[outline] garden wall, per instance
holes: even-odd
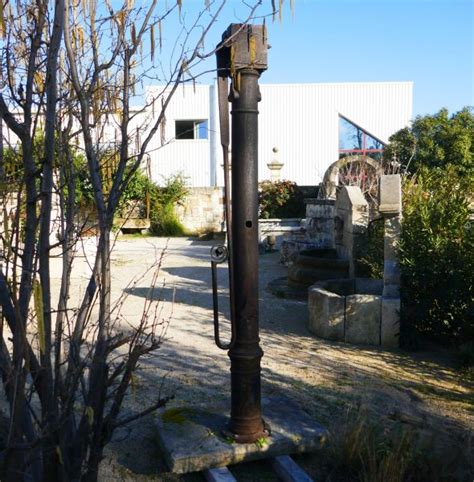
[[[175,206],[176,214],[186,230],[187,231],[194,234],[210,232],[219,232],[223,231],[224,215],[224,190],[220,187],[195,187],[189,189],[186,197],[181,205]]]
[[[187,231],[193,234],[198,234],[210,232],[220,232],[225,231],[224,220],[224,189],[221,187],[193,187],[188,189],[188,194],[181,205],[176,206],[175,210],[178,218],[181,222]],[[281,240],[283,236],[291,232],[299,232],[301,228],[301,219],[297,218],[289,219],[271,219],[259,221],[262,239],[269,234],[273,234],[277,236],[277,243]],[[313,195],[318,189],[314,186],[303,186],[298,188],[305,193]]]

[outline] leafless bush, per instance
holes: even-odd
[[[153,276],[152,287],[139,322],[125,329],[120,309],[124,299],[114,305],[111,298],[111,253],[113,246],[111,232],[115,211],[128,182],[148,154],[151,138],[164,129],[166,108],[180,84],[194,81],[205,68],[198,65],[214,55],[214,47],[206,51],[203,43],[224,8],[226,0],[210,0],[187,15],[181,2],[145,2],[138,4],[128,0],[118,9],[109,2],[66,0],[23,0],[3,3],[0,13],[0,134],[0,171],[3,197],[1,238],[3,254],[0,272],[0,302],[2,313],[0,328],[0,371],[8,405],[8,434],[4,454],[4,481],[95,481],[104,448],[116,428],[165,404],[167,398],[159,398],[153,405],[128,418],[121,418],[121,407],[139,361],[159,347],[166,324],[152,300],[160,262]],[[77,150],[85,159],[97,223],[97,244],[92,261],[90,278],[78,306],[73,302],[71,275],[82,229],[76,222]],[[169,48],[170,56],[160,55],[167,22],[179,22],[180,32]],[[54,255],[61,265],[62,277],[57,300],[52,292],[51,269]],[[142,83],[163,85],[148,96],[142,109],[131,108],[134,100],[142,95]],[[13,147],[17,155],[13,156],[15,183],[13,190],[7,176],[4,152]],[[250,20],[260,2],[241,3],[240,19]],[[114,164],[102,162],[104,145],[114,154]]]

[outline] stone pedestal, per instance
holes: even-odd
[[[382,298],[381,315],[381,346],[388,348],[399,348],[400,321],[400,298],[391,298],[383,296]]]
[[[270,171],[270,179],[272,182],[276,182],[280,181],[281,171],[284,165],[279,159],[278,156],[278,148],[274,147],[273,149],[274,157],[271,162],[267,163],[267,166]]]
[[[309,313],[309,319],[308,330],[320,337],[326,339],[356,344],[380,345],[382,297],[382,280],[356,278],[354,279],[334,279],[314,284],[308,291]]]
[[[356,186],[344,186],[338,193],[335,208],[335,243],[338,255],[341,259],[345,259],[349,260],[349,277],[353,278],[359,275],[358,265],[358,261],[363,255],[367,247],[367,230],[369,218],[369,206],[360,188]]]
[[[345,296],[327,290],[320,286],[313,286],[308,291],[309,322],[308,329],[316,335],[324,339],[339,341],[344,341],[345,323]]]
[[[316,451],[324,445],[328,433],[301,408],[292,400],[286,397],[274,397],[261,400],[266,414],[266,420],[272,428],[271,436],[263,438],[256,443],[239,444],[221,432],[229,420],[223,415],[227,409],[227,405],[211,404],[207,406],[191,406],[175,408],[158,412],[158,442],[170,470],[174,473],[186,473],[199,471],[213,467],[220,467],[237,463],[291,454]]]
[[[380,296],[365,294],[354,294],[346,297],[345,330],[345,339],[346,343],[376,345],[380,345],[380,327],[381,323],[380,308]]]

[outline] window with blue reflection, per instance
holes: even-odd
[[[197,139],[208,139],[208,122],[207,120],[203,120],[201,121],[197,121],[196,123],[196,127]]]
[[[384,149],[384,144],[359,126],[350,121],[342,116],[339,116],[339,146],[340,158],[349,155],[368,155],[372,157],[375,155],[379,155]]]
[[[207,119],[203,120],[175,120],[175,138],[178,140],[204,140],[208,139],[208,120]]]

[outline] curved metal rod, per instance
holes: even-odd
[[[231,322],[231,340],[227,343],[222,342],[220,336],[219,319],[218,304],[217,281],[217,262],[211,260],[212,280],[213,302],[214,330],[214,336],[216,345],[222,350],[226,350],[231,349],[235,342],[235,324]]]
[[[229,284],[230,313],[231,333],[231,338],[229,343],[223,343],[220,338],[218,307],[217,280],[217,261],[211,261],[214,314],[214,332],[215,342],[218,347],[224,350],[228,350],[234,346],[236,338],[234,290],[232,247],[232,224],[231,217],[230,184],[229,149],[230,138],[229,131],[228,83],[228,76],[217,76],[220,125],[220,135],[223,154],[224,170],[224,190],[226,230],[227,240]]]

